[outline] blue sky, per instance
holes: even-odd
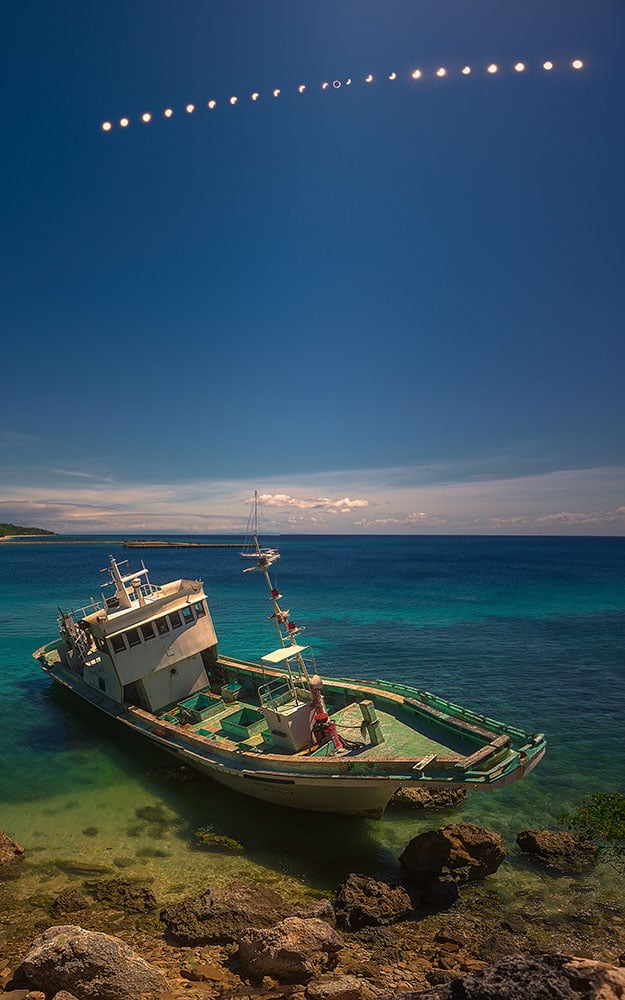
[[[498,0],[398,0],[171,2],[139,0],[93,5],[36,1],[3,8],[2,293],[0,311],[5,346],[0,414],[0,519],[71,531],[240,531],[251,491],[258,486],[268,524],[282,531],[364,531],[625,533],[624,141],[625,99],[622,58],[625,12],[620,0],[531,0],[503,4]],[[584,71],[570,70],[574,58],[584,59]]]

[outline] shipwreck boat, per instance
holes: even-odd
[[[253,663],[220,654],[202,581],[181,579],[158,586],[151,584],[145,564],[138,572],[126,573],[112,555],[108,569],[113,590],[87,607],[59,613],[60,637],[33,654],[53,680],[190,766],[233,789],[268,802],[301,809],[379,816],[399,787],[495,789],[527,776],[545,754],[545,739],[463,708],[420,688],[388,682],[319,677],[311,647],[300,642],[301,629],[294,623],[268,571],[280,555],[276,548],[261,548],[256,531],[253,537],[254,562],[244,572],[259,571],[266,580],[279,646]]]

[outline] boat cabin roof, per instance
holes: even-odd
[[[309,649],[310,647],[293,644],[286,647],[280,648],[261,657],[261,662],[270,665],[278,664]]]

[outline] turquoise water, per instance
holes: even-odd
[[[153,771],[169,760],[51,684],[31,657],[31,651],[56,636],[56,607],[80,606],[97,597],[109,552],[137,567],[143,556],[156,583],[182,576],[203,578],[222,652],[254,660],[275,646],[264,583],[256,574],[244,574],[236,549],[123,550],[120,538],[101,544],[0,544],[0,754],[0,826],[27,847],[30,885],[66,886],[77,863],[150,878],[164,898],[243,874],[298,893],[304,885],[328,891],[351,870],[398,877],[397,857],[408,839],[420,830],[461,816],[501,832],[512,855],[497,877],[502,892],[535,889],[542,877],[515,853],[514,838],[521,828],[547,825],[590,790],[623,790],[622,731],[625,708],[625,538],[342,537],[282,536],[276,579],[296,622],[307,626],[306,641],[313,643],[322,675],[389,678],[421,686],[492,716],[548,736],[548,754],[531,777],[501,792],[474,793],[462,810],[423,819],[390,809],[380,821],[296,813],[247,799],[206,780],[171,786]],[[241,854],[203,854],[193,847],[193,830],[204,826],[242,842]],[[142,820],[135,812],[148,804],[161,807],[161,822]]]

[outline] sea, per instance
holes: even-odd
[[[58,536],[53,544],[32,539],[0,545],[0,827],[27,849],[18,891],[26,896],[68,888],[87,875],[119,876],[149,883],[163,902],[242,878],[276,888],[292,899],[330,892],[349,872],[362,872],[397,883],[401,876],[399,856],[411,837],[429,828],[465,819],[500,833],[509,852],[505,863],[489,881],[494,892],[511,905],[536,898],[555,913],[573,914],[592,897],[608,906],[622,891],[611,868],[600,865],[585,876],[554,876],[521,856],[514,840],[521,829],[556,827],[559,814],[573,809],[592,791],[625,791],[625,538],[593,537],[357,536],[284,536],[267,540],[281,548],[275,580],[296,623],[307,628],[301,639],[312,645],[322,675],[390,679],[421,687],[490,716],[547,736],[547,756],[529,777],[503,790],[471,793],[463,806],[434,813],[390,808],[380,820],[300,812],[248,799],[205,778],[186,780],[172,772],[172,760],[52,683],[30,653],[57,636],[57,609],[79,608],[100,597],[109,555],[128,560],[131,571],[145,561],[154,584],[182,577],[203,579],[222,653],[254,661],[277,644],[264,582],[260,574],[246,573],[236,548],[177,548],[127,550],[117,536]],[[199,850],[194,836],[201,829],[235,840],[238,849]]]

